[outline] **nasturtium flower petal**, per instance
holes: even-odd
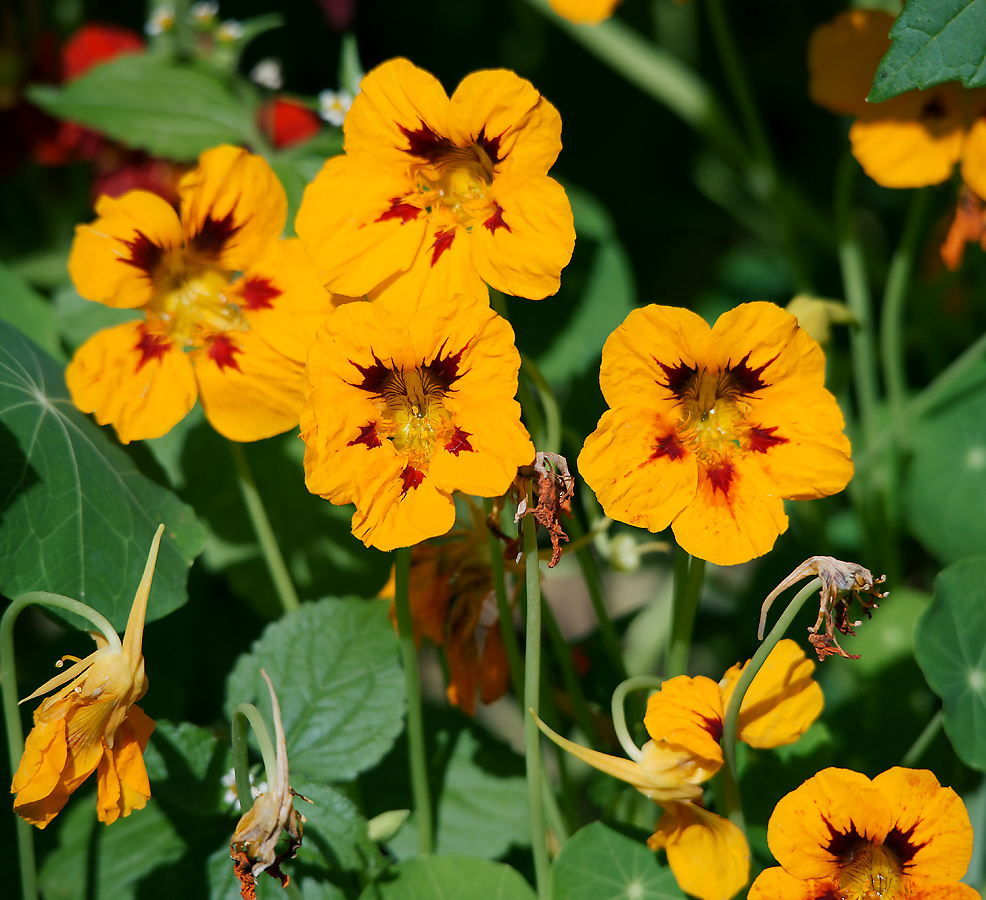
[[[747,690],[740,708],[737,726],[739,739],[751,746],[759,748],[770,748],[792,743],[817,719],[823,709],[824,699],[820,686],[812,677],[815,665],[794,640],[783,639],[773,649]],[[728,708],[735,686],[747,664],[731,666],[720,683],[723,709]]]
[[[138,308],[151,301],[155,293],[153,275],[161,260],[182,243],[181,223],[173,207],[157,195],[147,191],[132,191],[119,198],[100,197],[96,204],[97,219],[91,224],[78,225],[68,261],[69,273],[80,295],[87,299],[118,308]]]
[[[580,24],[597,24],[611,16],[622,0],[549,0],[549,5],[559,15],[573,22]]]
[[[138,321],[119,325],[97,333],[79,348],[66,369],[66,382],[74,402],[83,412],[94,413],[100,425],[112,423],[122,443],[161,436],[171,430],[194,406],[198,391],[192,364],[178,345]]]
[[[664,682],[660,690],[649,697],[644,723],[651,738],[685,750],[690,756],[709,761],[711,770],[716,771],[723,761],[720,743],[722,735],[723,707],[718,684],[707,677],[677,676]]]
[[[830,900],[838,895],[840,889],[838,883],[828,879],[802,879],[794,877],[778,866],[766,869],[758,875],[749,891],[748,900]]]
[[[986,119],[984,115],[986,109],[981,109],[974,122],[968,131],[962,151],[961,170],[962,179],[979,198],[986,197]],[[986,92],[983,99],[986,100]]]
[[[666,851],[669,864],[681,889],[686,893],[704,900],[729,900],[747,884],[749,877],[749,849],[742,831],[732,822],[691,803],[674,803],[667,805],[648,844],[654,849],[662,848]]]

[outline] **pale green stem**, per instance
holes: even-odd
[[[91,621],[107,640],[109,646],[118,652],[123,651],[120,638],[109,622],[101,614],[79,601],[56,594],[38,591],[24,594],[9,605],[0,619],[0,692],[2,696],[11,778],[17,770],[24,751],[24,738],[18,702],[14,637],[14,627],[17,617],[27,606],[38,604],[62,609],[77,614]],[[33,827],[18,816],[16,826],[19,865],[23,900],[36,900],[38,893]]]
[[[248,741],[247,722],[252,727],[263,758],[267,785],[273,785],[277,772],[277,758],[276,751],[260,712],[252,703],[240,703],[234,711],[231,730],[233,763],[237,795],[241,809],[244,813],[252,807],[254,801],[249,772]]]
[[[275,536],[254,479],[242,444],[234,441],[228,441],[238,475],[238,483],[256,536],[269,573],[284,612],[291,612],[300,608],[300,602]]]
[[[544,765],[542,759],[542,800],[548,825],[554,832],[559,844],[564,844],[570,836],[570,832],[562,814],[557,800],[544,770]]]
[[[523,698],[524,666],[514,626],[514,618],[507,592],[503,553],[503,547],[499,539],[493,532],[488,530],[488,534],[494,589],[499,617],[499,625],[507,658],[512,687],[517,698]],[[492,499],[487,499],[484,506],[488,517],[495,504]]]
[[[675,576],[674,605],[672,612],[672,622],[665,665],[665,679],[686,673],[692,634],[705,571],[705,560],[695,557],[690,557],[679,547],[677,552]],[[682,575],[687,565],[687,577],[682,579]]]
[[[533,515],[526,515],[522,521],[526,569],[527,603],[524,706],[538,715],[539,707],[541,632],[541,605],[539,560],[537,548],[536,525]],[[532,850],[537,890],[539,900],[551,900],[550,872],[546,841],[542,787],[542,769],[540,747],[540,733],[533,718],[525,717],[525,751],[530,813]],[[528,505],[533,501],[528,490]]]
[[[561,418],[556,399],[550,386],[530,357],[521,353],[522,369],[537,389],[544,413],[544,439],[536,445],[547,452],[560,452],[561,430]]]
[[[633,691],[647,689],[659,690],[663,682],[661,678],[644,675],[630,678],[620,683],[613,694],[611,702],[612,717],[616,734],[621,745],[629,758],[639,762],[643,755],[629,733],[626,723],[624,703],[626,695]]]
[[[943,714],[940,709],[931,719],[902,758],[900,765],[904,767],[913,767],[921,758],[943,727]]]
[[[739,789],[736,756],[737,724],[743,699],[750,685],[773,649],[783,636],[810,595],[821,587],[821,580],[816,578],[800,590],[781,615],[774,627],[768,634],[754,656],[744,668],[733,690],[724,718],[722,741],[724,764],[722,771],[725,802],[729,819],[745,833],[745,821]]]
[[[409,589],[411,548],[397,548],[395,563],[395,609],[404,668],[407,699],[407,729],[410,775],[415,814],[419,833],[419,849],[422,856],[433,852],[434,844],[433,820],[424,732],[422,699],[416,647],[410,610]]]

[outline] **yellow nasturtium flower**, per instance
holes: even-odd
[[[548,0],[551,9],[560,16],[573,22],[583,24],[596,24],[610,17],[623,0]]]
[[[306,404],[301,413],[301,435],[306,445],[304,463],[307,489],[337,504],[356,503],[352,532],[366,544],[388,551],[449,532],[455,522],[453,491],[488,497],[503,495],[516,477],[518,467],[533,462],[535,450],[521,421],[516,395],[520,360],[510,325],[492,311],[484,299],[460,295],[412,310],[412,304],[398,304],[390,311],[374,303],[352,303],[341,307],[320,327],[308,358]]]
[[[973,852],[973,829],[961,800],[952,789],[941,786],[932,772],[895,767],[872,779],[848,769],[826,768],[779,801],[767,825],[768,846],[780,866],[763,870],[750,889],[749,900],[825,900],[829,898],[903,900],[979,900],[979,893],[961,881]]]
[[[909,188],[938,184],[950,178],[957,162],[963,179],[979,196],[986,196],[986,89],[970,90],[953,81],[924,90],[913,90],[879,103],[865,102],[880,61],[890,46],[889,31],[894,18],[884,11],[856,9],[845,12],[814,31],[808,48],[809,92],[814,103],[839,114],[856,116],[849,134],[853,154],[866,172],[875,182],[889,188]]]
[[[49,681],[25,699],[30,700],[64,684],[59,692],[44,700],[34,713],[34,726],[25,743],[25,749],[10,789],[15,795],[14,810],[27,821],[43,829],[59,813],[72,793],[96,770],[97,774],[97,812],[99,820],[109,824],[145,806],[151,793],[142,755],[156,724],[135,704],[145,694],[148,685],[142,653],[142,635],[149,592],[161,536],[164,528],[163,524],[155,535],[142,578],[131,609],[123,641],[111,646],[101,634],[94,634],[98,649]]]
[[[681,676],[668,680],[649,700],[644,722],[651,739],[642,747],[637,761],[616,757],[579,746],[559,736],[539,721],[539,726],[552,740],[585,762],[632,785],[664,809],[648,844],[653,849],[665,849],[670,866],[682,890],[702,900],[729,900],[747,883],[749,875],[749,850],[741,829],[702,806],[702,785],[721,768],[724,711],[743,667],[738,665],[731,668],[718,685],[709,678]],[[815,720],[823,708],[822,692],[811,676],[814,666],[794,641],[783,640],[776,646],[752,682],[739,710],[738,738],[760,749],[794,742]]]
[[[572,212],[564,188],[547,175],[561,148],[561,119],[555,108],[529,83],[507,70],[479,71],[466,76],[450,100],[438,80],[405,59],[393,59],[368,72],[344,122],[345,154],[329,160],[305,192],[295,226],[328,289],[350,296],[370,294],[371,299],[391,300],[404,303],[460,293],[486,297],[485,283],[504,292],[538,300],[558,290],[561,270],[571,258],[575,237]]]
[[[78,349],[65,374],[75,404],[103,424],[112,423],[123,443],[164,435],[189,412],[200,395],[206,416],[216,430],[234,441],[254,441],[295,427],[303,400],[303,366],[315,329],[333,308],[332,298],[320,284],[298,240],[280,240],[287,216],[286,194],[267,162],[233,146],[221,146],[203,153],[199,166],[180,181],[181,216],[162,198],[145,191],[132,191],[117,199],[102,196],[95,207],[99,217],[90,225],[79,225],[69,258],[69,271],[81,296],[119,309],[143,309],[143,318],[99,332]]]
[[[743,304],[723,314],[711,329],[701,317],[685,309],[654,305],[634,310],[604,344],[599,382],[609,407],[578,457],[578,467],[610,518],[656,532],[671,526],[678,544],[690,554],[723,566],[744,562],[768,552],[788,524],[782,500],[819,498],[843,490],[853,472],[843,419],[835,399],[824,387],[824,357],[820,348],[787,312],[769,302]]]

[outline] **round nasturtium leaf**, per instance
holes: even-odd
[[[929,685],[943,700],[944,728],[957,754],[967,765],[986,771],[986,598],[982,589],[986,581],[986,556],[977,556],[959,561],[943,570],[935,580],[933,602],[917,623],[915,634],[915,655]]]
[[[455,856],[414,857],[389,868],[380,880],[369,885],[361,895],[359,900],[535,900],[535,892],[517,870],[507,865],[478,858]]]

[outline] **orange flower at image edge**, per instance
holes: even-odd
[[[824,356],[818,344],[797,324],[797,319],[772,303],[746,303],[720,316],[712,329],[696,314],[681,308],[652,306],[634,310],[605,343],[599,381],[609,407],[578,457],[578,467],[610,518],[657,532],[671,525],[676,541],[686,552],[722,566],[744,562],[768,552],[788,524],[782,500],[819,498],[843,490],[853,471],[842,415],[834,398],[824,387]]]
[[[305,192],[295,226],[327,287],[340,294],[387,300],[402,281],[397,303],[462,293],[486,297],[484,282],[503,292],[538,300],[558,290],[561,270],[571,258],[575,237],[572,212],[564,189],[546,174],[560,151],[561,120],[556,110],[529,83],[506,70],[481,71],[467,75],[450,100],[438,80],[405,59],[393,59],[367,73],[344,123],[345,155],[330,159]]]
[[[879,103],[865,102],[880,61],[890,46],[889,30],[894,20],[888,13],[876,10],[850,10],[814,31],[808,49],[809,89],[813,102],[836,113],[856,116],[849,133],[853,154],[867,174],[877,183],[890,188],[919,187],[941,183],[951,177],[955,165],[959,162],[962,179],[981,197],[986,195],[986,89],[969,90],[952,81],[923,91],[913,90]]]
[[[980,894],[960,881],[970,862],[973,846],[973,830],[962,802],[952,789],[940,786],[932,772],[895,767],[872,779],[848,769],[827,768],[781,799],[768,822],[768,845],[780,866],[762,871],[750,889],[749,900],[864,900],[873,896],[886,900],[978,900]]]
[[[43,830],[61,810],[72,793],[96,770],[98,819],[108,825],[146,805],[151,793],[142,755],[156,724],[135,704],[146,692],[148,686],[142,653],[142,631],[159,544],[164,528],[163,524],[155,535],[142,578],[132,606],[122,645],[110,646],[102,635],[94,634],[98,649],[46,683],[24,700],[30,700],[64,684],[60,691],[42,702],[34,713],[34,726],[26,741],[24,751],[10,790],[15,793],[14,810],[27,821]]]
[[[69,271],[81,296],[116,308],[142,310],[143,317],[96,334],[78,349],[65,374],[75,404],[102,424],[113,424],[122,443],[164,435],[191,410],[200,395],[208,421],[224,436],[237,441],[259,440],[295,427],[303,400],[303,364],[316,328],[333,308],[332,298],[320,284],[298,240],[280,240],[288,207],[283,188],[264,159],[225,145],[203,153],[198,168],[186,175],[179,185],[181,216],[158,195],[135,190],[118,199],[100,198],[95,209],[100,217],[91,225],[78,225],[69,260]]]
[[[649,699],[644,724],[651,739],[639,751],[637,760],[624,759],[579,746],[557,735],[539,721],[540,728],[556,743],[586,763],[628,783],[664,808],[648,844],[653,849],[665,849],[670,866],[682,890],[703,900],[729,900],[748,882],[749,848],[739,827],[703,807],[701,784],[716,774],[723,764],[721,741],[726,707],[745,664],[732,667],[718,685],[709,678],[681,676],[669,680]],[[738,737],[753,747],[775,747],[794,742],[816,720],[823,707],[822,691],[812,677],[814,664],[793,641],[783,640],[774,648],[743,699],[738,720]]]
[[[520,467],[534,460],[534,447],[520,421],[520,408],[515,399],[520,360],[509,324],[490,309],[485,300],[458,294],[449,301],[410,309],[410,304],[398,304],[392,312],[372,303],[353,303],[340,307],[320,328],[310,352],[306,371],[307,399],[301,414],[301,435],[306,445],[304,462],[307,489],[337,504],[356,503],[352,532],[366,544],[386,551],[449,532],[455,521],[454,491],[489,497],[505,494]]]

